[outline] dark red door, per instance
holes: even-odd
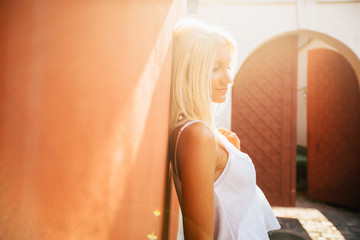
[[[354,71],[350,65],[344,57],[338,53],[327,49],[317,49],[308,51],[308,195],[314,199],[360,208],[360,193],[359,189],[360,181],[360,99],[358,82]]]
[[[295,170],[296,148],[296,101],[297,67],[297,36],[287,36],[268,43],[253,53],[244,63],[235,78],[235,84],[233,88],[232,103],[232,130],[236,132],[241,139],[242,151],[247,152],[255,164],[257,175],[257,183],[263,191],[272,205],[287,206],[293,206],[295,202]]]

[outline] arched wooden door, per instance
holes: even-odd
[[[296,148],[296,96],[297,74],[297,36],[291,35],[268,43],[252,54],[244,63],[236,76],[232,96],[232,130],[236,132],[241,140],[242,150],[250,155],[253,161],[257,172],[257,183],[263,191],[272,205],[285,206],[293,206],[295,202],[295,170]]]
[[[360,98],[358,82],[354,71],[351,66],[343,56],[336,52],[326,49],[316,49],[308,51],[308,195],[313,198],[320,200],[348,206],[360,208],[360,193],[359,189],[360,181]]]

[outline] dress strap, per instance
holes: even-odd
[[[212,131],[212,129],[204,122],[200,120],[193,120],[186,122],[181,128],[178,133],[175,145],[174,154],[174,168],[175,174],[179,177],[177,169],[177,163],[176,159],[177,147],[180,136],[183,130],[188,126],[194,123],[198,122],[202,122],[206,126]]]

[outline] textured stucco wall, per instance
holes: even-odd
[[[164,209],[169,99],[172,30],[176,21],[185,14],[185,2],[180,0],[130,1],[47,1],[43,0],[9,1],[0,2],[0,85],[0,113],[0,239],[147,239],[147,234],[153,234],[162,239]]]

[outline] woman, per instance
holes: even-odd
[[[267,231],[276,229],[280,227],[264,195],[256,185],[255,169],[248,155],[240,151],[240,141],[234,132],[224,129],[216,129],[212,122],[211,102],[222,103],[226,100],[226,93],[233,82],[230,66],[234,63],[235,45],[231,37],[219,29],[205,24],[196,20],[186,19],[180,22],[174,32],[171,93],[170,128],[170,155],[173,171],[173,177],[183,217],[183,223],[185,239],[242,239],[246,240],[259,239],[268,239]]]

